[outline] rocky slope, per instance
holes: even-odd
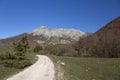
[[[41,36],[41,38],[40,39],[36,39],[37,42],[40,43],[48,42],[49,43],[59,43],[63,44],[66,43],[70,43],[72,41],[78,41],[80,37],[81,37],[86,34],[83,32],[77,31],[79,30],[71,29],[53,29],[43,26],[40,27],[40,28],[33,30],[27,33],[28,34],[34,36]]]
[[[43,26],[40,27],[34,30],[24,33],[20,35],[4,39],[0,40],[0,42],[7,44],[9,44],[13,42],[13,41],[17,41],[18,40],[25,35],[27,35],[29,39],[29,40],[33,42],[33,41],[41,44],[42,43],[46,43],[59,44],[63,44],[70,43],[76,41],[77,41],[83,36],[87,34],[78,30],[72,29],[53,29]]]

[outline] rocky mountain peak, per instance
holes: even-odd
[[[50,29],[46,26],[40,26],[39,29]]]
[[[77,41],[84,35],[85,35],[87,34],[83,32],[78,30],[72,29],[56,28],[58,29],[51,28],[44,26],[40,26],[42,27],[38,27],[38,28],[28,32],[21,34],[17,36],[16,36],[6,39],[0,40],[4,43],[12,43],[13,41],[17,41],[18,40],[25,35],[27,35],[30,41],[32,42],[36,42],[40,44],[42,43],[46,43],[59,44],[63,44],[70,43],[76,41]]]
[[[56,29],[49,28],[45,26],[41,26],[41,27],[36,29],[29,32],[28,33],[28,34],[32,34],[34,36],[40,36],[41,35],[48,38],[54,37],[63,38],[70,38],[76,41],[78,41],[81,36],[85,35],[85,33],[81,31],[73,29],[64,29],[60,28]]]
[[[41,37],[42,40],[42,38],[46,39],[41,41],[43,42],[44,41],[52,42],[51,41],[55,43],[55,42],[60,43],[58,42],[62,43],[65,42],[78,41],[80,38],[81,37],[87,33],[85,33],[83,32],[78,30],[72,29],[67,29],[59,28],[57,29],[49,28],[45,26],[42,26],[38,28],[27,33],[28,34],[34,36]]]

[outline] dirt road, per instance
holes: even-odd
[[[8,79],[6,80],[53,80],[54,78],[54,72],[55,74],[54,66],[53,62],[46,56],[41,55],[37,55],[39,59],[38,60],[37,62],[23,71],[15,75]]]

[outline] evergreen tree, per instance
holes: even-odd
[[[17,42],[13,42],[15,53],[16,51],[17,55],[22,56],[26,53],[28,48],[29,48],[29,44],[27,36],[24,36],[24,38],[23,36],[21,40]]]

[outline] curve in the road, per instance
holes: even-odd
[[[42,55],[37,55],[38,57],[38,61],[34,64],[23,71],[15,75],[10,78],[6,79],[9,80],[53,80],[54,78],[55,71],[53,62],[46,56]]]

